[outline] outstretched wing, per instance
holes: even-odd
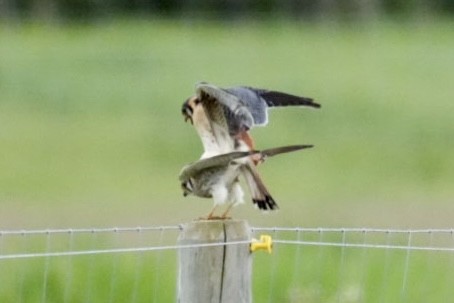
[[[200,99],[213,99],[222,104],[230,135],[234,136],[243,131],[247,131],[256,125],[263,126],[268,123],[268,107],[298,106],[304,106],[316,108],[321,108],[320,104],[314,102],[312,98],[297,96],[281,92],[242,86],[223,89],[207,83],[200,83],[196,85],[196,93]]]
[[[260,154],[264,157],[271,157],[279,154],[291,152],[309,148],[311,148],[314,146],[312,145],[288,145],[290,146],[285,146],[274,148],[266,149],[261,151]]]
[[[254,118],[249,108],[236,96],[227,91],[207,83],[199,83],[196,87],[196,92],[200,100],[214,100],[221,106],[228,129],[231,136],[234,136],[240,132],[248,130],[254,126]]]
[[[313,99],[308,97],[296,96],[291,94],[275,91],[260,89],[250,88],[247,89],[254,91],[266,102],[269,107],[293,106],[305,106],[317,108],[321,108],[321,105],[313,101]]]
[[[215,156],[208,158],[202,159],[184,166],[180,173],[179,177],[180,181],[186,180],[198,174],[203,170],[215,167],[219,167],[226,166],[232,161],[241,158],[253,155],[254,154],[259,153],[259,151],[245,151],[243,152],[232,152]]]
[[[260,154],[265,157],[271,157],[279,154],[291,152],[296,151],[303,149],[312,148],[314,145],[291,145],[267,149],[260,151],[255,150],[253,151],[237,151],[219,155],[208,158],[202,159],[184,166],[180,174],[179,180],[186,179],[199,173],[200,171],[214,167],[224,166],[228,165],[231,161],[249,156],[256,154]]]
[[[268,90],[241,86],[225,89],[225,92],[235,96],[247,107],[254,119],[254,125],[262,126],[268,124],[268,107],[298,106],[307,106],[317,108],[321,108],[320,104],[314,102],[312,98],[297,96],[281,92]]]

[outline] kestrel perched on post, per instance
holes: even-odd
[[[255,174],[254,166],[250,165],[250,161],[244,161],[245,158],[255,154],[260,154],[261,157],[270,157],[276,155],[313,147],[312,145],[295,145],[291,146],[286,146],[259,151],[239,151],[222,154],[208,158],[202,159],[184,166],[180,173],[179,177],[183,191],[184,196],[193,194],[199,197],[209,198],[213,198],[214,202],[214,207],[207,217],[210,219],[215,217],[214,212],[219,205],[229,203],[227,209],[220,218],[226,218],[231,207],[238,203],[242,203],[242,192],[237,191],[242,189],[237,184],[240,175]],[[254,200],[259,209],[273,209],[277,208],[277,204],[267,205],[267,201]],[[257,188],[261,191],[267,193],[267,190],[258,176],[255,180]]]

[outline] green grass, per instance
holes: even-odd
[[[258,146],[263,148],[294,143],[313,143],[316,149],[269,160],[259,169],[281,208],[278,213],[264,216],[252,208],[249,202],[235,210],[234,217],[247,218],[252,226],[329,226],[452,227],[454,182],[454,102],[454,33],[450,19],[421,23],[385,21],[371,24],[323,24],[275,22],[211,23],[170,20],[148,21],[117,20],[98,24],[53,26],[40,24],[0,25],[0,229],[174,224],[189,221],[209,211],[212,201],[182,197],[176,176],[183,164],[197,159],[201,153],[201,146],[195,133],[180,115],[180,104],[192,94],[195,82],[204,80],[223,86],[242,84],[275,89],[313,97],[323,105],[321,110],[282,109],[271,112],[269,127],[253,129]],[[341,292],[355,291],[358,276],[340,286],[334,273],[328,271],[329,263],[304,270],[304,285],[295,288],[290,277],[284,276],[294,261],[282,261],[295,250],[283,251],[279,254],[278,271],[273,278],[265,267],[270,256],[257,256],[255,282],[257,303],[268,300],[269,279],[273,279],[273,301],[296,302],[305,298],[310,302],[333,302]],[[42,284],[39,264],[23,270],[31,302],[39,300]],[[381,279],[384,258],[371,256],[366,273],[367,285],[375,285],[374,279]],[[121,298],[130,294],[131,270],[127,260],[121,263]],[[442,258],[435,261],[427,290],[443,285]],[[385,295],[389,302],[397,302],[401,277],[399,272],[388,279],[393,288]],[[103,272],[111,270],[110,257],[101,260],[93,281],[100,281]],[[50,287],[57,289],[61,271],[57,264],[50,274]],[[102,283],[94,282],[93,298],[102,301],[106,299]],[[360,272],[353,253],[344,264],[350,273]],[[15,287],[3,292],[2,301],[15,301]],[[367,286],[368,302],[375,302],[372,286]],[[415,278],[426,270],[416,262]],[[74,274],[78,283],[85,279],[82,271]],[[443,302],[444,289],[432,302]],[[331,250],[336,263],[341,251]],[[166,280],[174,281],[174,271],[170,270]],[[308,252],[308,259],[317,258],[317,252]],[[320,283],[314,279],[322,268]],[[403,256],[396,256],[393,262],[400,263]],[[57,292],[54,301],[59,302],[62,294]],[[171,301],[175,294],[171,293],[164,301]],[[407,298],[407,302],[419,302],[414,298]]]

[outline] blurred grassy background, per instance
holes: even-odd
[[[208,212],[212,204],[209,199],[183,198],[177,176],[182,165],[198,158],[202,150],[196,132],[183,121],[180,111],[181,103],[193,93],[196,81],[208,81],[224,87],[242,84],[279,90],[312,97],[323,105],[321,110],[299,109],[281,109],[270,112],[270,126],[252,130],[260,148],[297,143],[313,143],[317,148],[268,160],[259,170],[281,208],[279,212],[264,215],[253,209],[249,201],[235,209],[234,218],[247,218],[252,226],[293,226],[452,227],[454,187],[454,104],[454,42],[453,21],[441,15],[394,19],[381,18],[368,22],[324,19],[303,22],[290,18],[203,20],[179,18],[122,18],[114,14],[110,18],[69,22],[58,17],[49,23],[30,19],[0,22],[0,229],[61,228],[174,224],[190,221]],[[272,256],[261,254],[254,256],[254,297],[257,302],[332,302],[336,299],[347,302],[402,302],[402,284],[408,268],[407,302],[444,302],[452,296],[450,289],[452,256],[429,253],[412,253],[409,260],[406,252],[277,245]],[[176,255],[174,250],[156,253],[1,261],[0,296],[2,302],[36,302],[45,296],[46,302],[112,301],[175,301]],[[51,237],[47,235],[0,237],[1,254],[43,251],[87,250],[108,247],[129,247],[174,243],[175,234],[161,233],[148,238],[139,234],[88,234],[76,237],[67,233]],[[275,235],[274,239],[296,237],[294,233]],[[436,245],[431,233],[424,245]],[[408,239],[393,239],[398,245],[407,245]],[[34,1],[38,16],[42,1]],[[447,233],[446,245],[452,244],[452,238]],[[388,243],[389,239],[380,238],[377,243]]]
[[[284,109],[271,111],[269,127],[252,130],[258,146],[263,148],[294,143],[313,143],[316,149],[271,159],[260,168],[264,180],[280,205],[281,211],[264,216],[254,209],[249,201],[234,210],[234,218],[248,218],[252,225],[438,227],[452,226],[454,187],[454,51],[453,21],[439,18],[424,22],[382,20],[368,23],[315,23],[272,21],[221,22],[155,19],[150,21],[126,19],[89,23],[52,24],[29,22],[0,25],[0,228],[105,226],[173,224],[189,221],[207,213],[212,206],[212,201],[182,197],[177,177],[182,164],[198,159],[202,148],[194,130],[184,122],[180,113],[181,103],[194,92],[194,83],[207,80],[220,86],[247,85],[279,90],[314,98],[323,105],[322,110]]]

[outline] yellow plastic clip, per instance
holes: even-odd
[[[269,253],[271,254],[272,250],[272,240],[271,236],[267,235],[261,235],[260,238],[260,240],[254,239],[252,239],[252,243],[250,245],[250,251],[253,252],[257,251],[258,250],[265,250]]]

